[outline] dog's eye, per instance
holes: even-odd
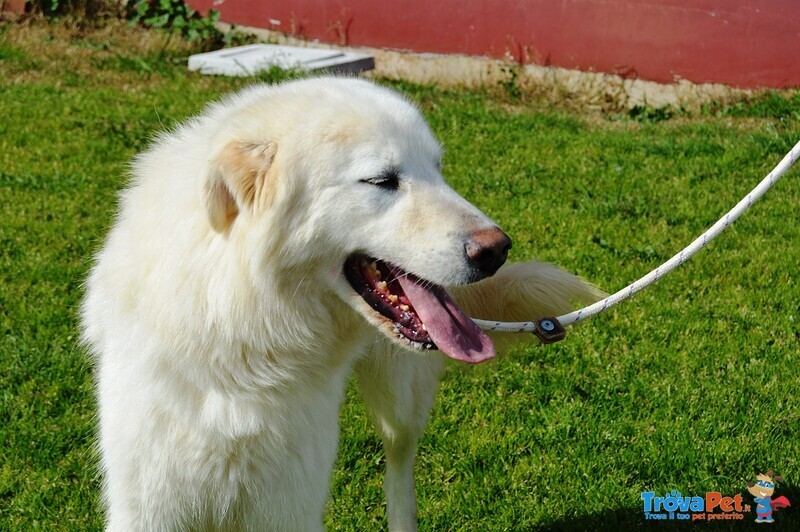
[[[384,172],[377,176],[361,180],[361,182],[379,187],[388,190],[398,190],[400,178],[397,171],[393,170],[389,170]]]

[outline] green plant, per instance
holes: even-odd
[[[64,10],[64,6],[69,3],[61,0],[29,0],[26,2],[28,5],[30,10],[34,12],[39,12],[49,16],[55,15]]]
[[[42,14],[49,18],[63,16],[69,16],[82,22],[90,22],[94,23],[111,18],[117,18],[120,14],[120,7],[118,3],[113,0],[27,0],[28,10],[30,12]]]
[[[220,15],[218,11],[211,9],[205,17],[180,0],[131,0],[128,5],[129,13],[129,19],[132,24],[140,24],[146,27],[175,31],[188,40],[204,42],[210,44],[221,44],[225,42],[225,35],[215,25],[219,20]]]
[[[639,122],[648,123],[654,123],[668,120],[675,116],[675,109],[670,105],[666,105],[659,107],[655,107],[645,104],[643,105],[637,105],[631,108],[628,112],[628,117]]]
[[[235,24],[231,24],[229,29],[223,36],[222,40],[225,47],[243,46],[244,45],[251,44],[258,41],[257,37],[250,33],[239,31],[239,28]]]
[[[285,69],[275,65],[270,65],[269,67],[255,72],[250,78],[258,82],[268,84],[274,84],[289,80],[302,78],[309,76],[306,71],[296,68],[291,68]]]
[[[706,115],[725,117],[773,118],[783,120],[800,120],[800,92],[795,91],[790,93],[774,91],[765,91],[745,97],[738,101],[722,105],[711,103],[702,107]]]
[[[516,63],[503,66],[501,70],[506,76],[497,83],[505,90],[508,97],[515,99],[519,99],[522,95],[522,91],[519,83],[521,64]]]

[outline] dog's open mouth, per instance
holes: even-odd
[[[420,279],[412,274],[381,260],[361,255],[352,255],[344,265],[345,275],[352,287],[376,313],[393,324],[395,333],[413,347],[419,349],[439,349],[452,358],[459,360],[475,363],[494,357],[494,348],[490,339],[456,304],[442,287]]]

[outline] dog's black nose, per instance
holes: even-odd
[[[504,263],[512,246],[512,241],[503,231],[496,227],[492,228],[479,230],[470,235],[465,244],[466,255],[474,267],[487,276],[493,275]]]

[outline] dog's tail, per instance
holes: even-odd
[[[473,318],[501,321],[528,321],[547,316],[558,316],[572,311],[575,304],[590,304],[607,296],[603,291],[577,276],[564,271],[549,263],[531,262],[504,265],[493,277],[473,284],[449,288],[448,290],[464,311]],[[533,335],[505,333],[489,333],[499,354],[516,341],[534,339]]]

